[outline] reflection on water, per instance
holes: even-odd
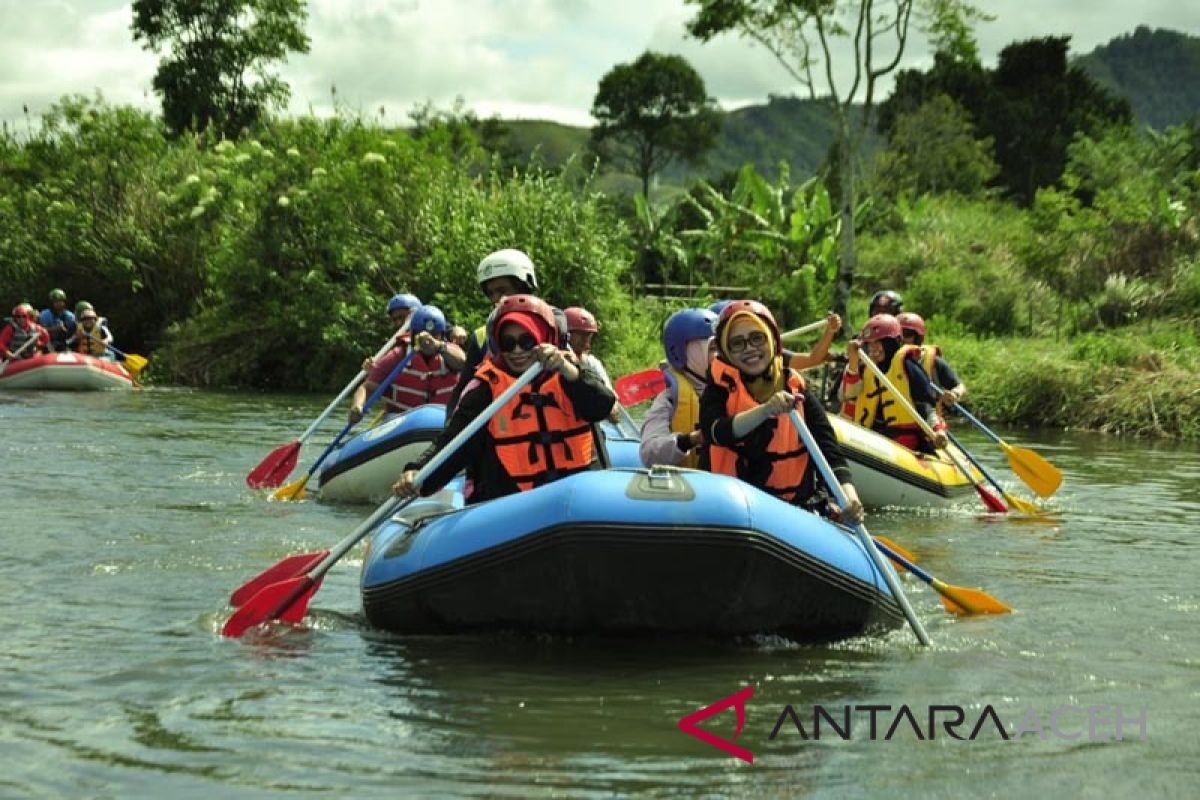
[[[269,502],[243,484],[246,473],[273,448],[298,436],[326,399],[149,389],[143,392],[79,395],[0,392],[0,455],[9,469],[0,489],[5,545],[0,587],[10,601],[0,606],[0,749],[6,756],[0,796],[184,796],[243,795],[605,797],[649,792],[659,796],[966,796],[1026,793],[1190,795],[1197,749],[1186,721],[1200,696],[1200,646],[1195,635],[1200,599],[1193,580],[1200,452],[1195,446],[1122,440],[1084,434],[1004,433],[1012,444],[1033,447],[1067,474],[1045,517],[987,516],[972,501],[946,513],[875,513],[869,527],[915,551],[924,567],[946,582],[982,588],[1018,609],[1013,615],[960,620],[942,611],[936,592],[913,580],[905,586],[935,645],[921,650],[907,630],[817,647],[770,639],[735,643],[538,637],[398,638],[366,628],[359,611],[356,552],[330,573],[303,628],[276,627],[233,642],[220,638],[229,590],[286,554],[327,547],[352,529],[369,509]],[[1071,704],[1147,709],[1148,741],[1083,742],[1044,738],[921,741],[905,728],[889,742],[869,740],[860,724],[851,740],[805,740],[790,726],[769,737],[784,706],[811,715],[813,706],[992,706],[1006,720]],[[678,719],[748,686],[755,687],[738,744],[756,754],[746,765],[677,730]],[[1000,449],[967,429],[962,439],[1018,496],[1032,496],[1008,470]],[[735,714],[727,711],[702,725],[725,739],[733,734]],[[332,430],[304,448],[296,475],[316,456]]]

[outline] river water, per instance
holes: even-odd
[[[935,645],[923,650],[907,630],[816,647],[769,639],[741,643],[614,641],[554,638],[399,638],[370,630],[360,619],[356,550],[332,571],[312,604],[306,627],[233,640],[220,637],[229,590],[287,554],[329,546],[354,528],[370,509],[270,502],[245,487],[244,476],[271,449],[294,438],[321,409],[323,399],[149,389],[128,394],[0,393],[0,524],[4,546],[0,564],[0,797],[605,797],[643,794],[662,797],[861,796],[916,797],[1106,796],[1194,797],[1200,777],[1200,650],[1196,518],[1200,508],[1200,448],[1069,433],[1010,432],[1010,442],[1033,446],[1067,475],[1048,518],[989,519],[972,504],[949,512],[874,514],[868,526],[914,550],[926,568],[948,583],[980,587],[1018,609],[1011,615],[960,620],[942,611],[936,592],[911,579],[905,586]],[[679,731],[678,719],[747,687],[753,687],[738,745],[754,753],[750,765]],[[1010,476],[998,448],[967,429],[962,437],[996,472]],[[927,723],[932,705],[962,708],[958,741],[941,726],[956,711],[936,709],[932,740]],[[732,737],[736,715],[728,710],[702,725],[720,737]],[[812,722],[818,706],[851,729],[845,738]],[[294,477],[318,454],[320,441],[306,446]],[[806,736],[784,712],[790,705]]]

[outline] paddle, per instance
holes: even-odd
[[[341,402],[354,391],[367,374],[365,370],[360,370],[333,400],[309,426],[299,438],[273,449],[246,477],[247,485],[252,489],[280,487],[297,464],[299,450],[302,445],[328,417]],[[373,355],[373,360],[378,360],[394,347],[395,334]]]
[[[381,523],[414,500],[419,494],[407,498],[393,497],[384,502],[370,517],[328,551],[290,556],[242,586],[231,595],[231,603],[243,598],[253,587],[260,587],[238,609],[224,625],[222,632],[225,636],[238,637],[251,627],[276,618],[286,622],[298,622],[303,618],[309,600],[319,587],[324,576],[335,563]],[[542,372],[542,364],[535,363],[449,442],[417,473],[415,484],[418,490],[432,472],[438,468],[505,405]],[[266,581],[285,575],[293,567],[297,574],[270,582]]]
[[[781,333],[781,339],[788,339],[821,329],[827,325],[826,320],[821,320]]]
[[[353,421],[348,421],[336,437],[325,449],[303,477],[275,491],[269,499],[277,501],[296,501],[303,500],[305,496],[305,486],[315,472],[329,455],[341,442],[355,424]],[[396,365],[383,381],[375,389],[365,403],[362,410],[364,415],[387,390],[400,373],[409,365],[417,351],[414,344],[408,352]]]
[[[891,559],[936,590],[941,596],[941,600],[946,610],[959,615],[996,614],[1010,613],[1013,609],[980,589],[971,589],[948,584],[936,578],[885,544],[877,543],[878,548]]]
[[[618,378],[613,385],[619,402],[625,406],[632,406],[652,399],[666,388],[666,381],[660,369],[652,368]]]
[[[2,375],[10,362],[21,356],[25,349],[37,341],[38,337],[36,334],[31,334],[24,344],[22,344],[14,354],[14,359],[3,359],[0,363],[0,375]]]
[[[1062,483],[1063,477],[1061,471],[1037,453],[1029,449],[1009,445],[969,412],[961,404],[955,403],[954,408],[963,416],[1002,448],[1008,459],[1011,468],[1025,484],[1041,497],[1046,498],[1054,494]]]
[[[929,637],[916,615],[899,585],[898,580],[893,570],[880,554],[875,541],[862,523],[850,523],[851,528],[858,537],[863,547],[882,576],[903,612],[918,641],[925,646],[931,645]],[[794,407],[788,414],[809,455],[849,522],[848,511],[849,504],[845,493],[799,412]]]
[[[935,440],[935,433],[912,405],[908,398],[901,394],[868,355],[864,354],[860,361],[872,371],[880,382],[912,417],[931,442]],[[1008,509],[1000,499],[982,485],[982,481],[975,478],[954,451],[947,446],[944,450],[956,467],[973,485],[989,512],[1000,513],[1007,513]]]
[[[117,348],[79,326],[77,330],[86,336],[102,344],[117,356],[135,384],[140,382],[140,374],[148,364],[148,359],[140,355],[123,352]]]
[[[619,400],[616,404],[623,421],[627,423],[632,433],[632,438],[636,439],[640,438],[640,430],[635,421],[625,406]],[[617,429],[620,430],[619,424]]]
[[[1002,496],[1009,506],[1027,514],[1036,514],[1042,511],[1035,505],[1007,492],[976,457],[971,454],[948,429],[946,434],[950,440],[989,482]]]

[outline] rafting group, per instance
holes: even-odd
[[[139,377],[147,362],[144,357],[124,353],[113,346],[114,338],[107,319],[99,315],[93,304],[85,300],[77,302],[73,312],[67,308],[67,296],[64,290],[56,288],[49,292],[49,305],[39,313],[26,301],[13,307],[10,318],[0,327],[0,389],[92,390],[105,389],[127,389],[139,385]]]
[[[838,387],[839,413],[829,413],[802,371],[824,364],[842,321],[833,313],[816,325],[825,331],[811,353],[789,351],[771,310],[751,299],[677,311],[663,325],[661,366],[612,381],[590,347],[601,325],[581,306],[560,311],[539,298],[535,264],[519,249],[491,252],[478,264],[477,281],[494,309],[473,335],[449,328],[441,311],[405,294],[392,298],[387,309],[399,330],[300,438],[271,452],[246,478],[253,488],[276,488],[274,500],[299,500],[319,467],[321,499],[384,500],[372,515],[333,548],[286,558],[235,591],[225,633],[234,637],[270,619],[299,622],[327,570],[362,539],[372,536],[361,579],[364,610],[371,623],[402,633],[458,633],[505,629],[569,632],[732,635],[777,634],[801,640],[837,638],[908,621],[920,642],[929,640],[882,553],[935,589],[954,613],[1000,613],[1009,608],[984,592],[945,584],[918,567],[902,547],[865,531],[865,506],[940,504],[973,487],[990,512],[1038,509],[1008,492],[950,435],[944,416],[961,403],[967,391],[936,347],[926,345],[923,319],[903,312],[899,295],[887,290],[872,297],[870,319],[850,345]],[[284,485],[303,442],[351,391],[353,395],[345,427],[300,480]],[[1054,492],[1062,476],[1040,456],[997,439],[1020,478],[1043,497]],[[386,407],[372,428],[342,443],[381,397]],[[639,430],[624,407],[652,399]],[[981,484],[986,477],[1005,500]]]

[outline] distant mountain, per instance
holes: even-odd
[[[673,164],[659,176],[659,185],[681,187],[698,178],[717,178],[736,171],[746,162],[751,162],[762,174],[775,178],[781,162],[788,162],[793,180],[800,181],[815,172],[827,156],[835,137],[835,121],[826,103],[805,99],[771,96],[766,105],[752,105],[725,114],[720,138],[704,164],[698,168],[682,163]],[[527,159],[536,151],[541,162],[549,166],[560,166],[572,156],[586,152],[590,129],[539,120],[502,120],[502,125],[507,129],[506,152],[520,162]],[[608,175],[602,183],[602,189],[621,187],[633,192],[639,188],[637,181],[627,176]],[[878,139],[870,138],[867,147],[875,147]]]
[[[1119,37],[1074,60],[1095,80],[1129,101],[1139,123],[1160,129],[1183,122],[1200,112],[1200,38],[1175,31],[1140,26],[1132,33]]]

